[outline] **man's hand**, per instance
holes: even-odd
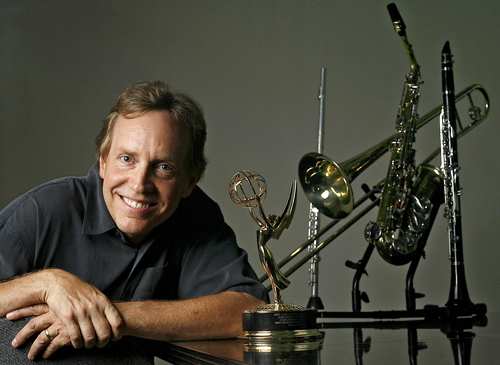
[[[121,314],[106,296],[95,287],[81,280],[74,275],[59,269],[48,269],[21,276],[5,282],[0,283],[0,317],[15,310],[38,304],[47,304],[50,309],[64,324],[72,344],[75,348],[96,346],[94,344],[121,338],[124,324]]]
[[[16,310],[7,314],[7,319],[11,320],[15,320],[31,316],[34,316],[16,335],[12,342],[12,346],[16,348],[23,345],[29,339],[35,335],[38,335],[33,342],[28,353],[28,359],[35,360],[40,354],[45,360],[51,356],[62,347],[71,345],[71,341],[64,325],[49,309],[46,304],[40,304]]]
[[[58,269],[45,270],[49,276],[44,301],[55,316],[64,323],[65,329],[74,348],[79,348],[83,346],[90,348],[96,345],[106,344],[111,339],[121,339],[124,322],[119,312],[111,301],[95,287],[81,280],[74,275]]]

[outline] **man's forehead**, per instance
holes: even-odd
[[[146,132],[157,132],[150,135],[154,137],[161,137],[163,131],[163,134],[178,134],[181,138],[182,130],[182,126],[172,117],[168,111],[152,111],[146,113],[127,115],[128,116],[119,115],[117,118],[113,127],[113,134],[116,135],[130,133],[138,133],[142,131],[143,135]]]
[[[154,111],[137,115],[133,118],[129,116],[117,116],[111,137],[111,149],[116,150],[125,150],[129,152],[139,152],[145,149],[152,150],[166,158],[173,158],[186,148],[186,140],[188,136],[186,127],[170,115],[172,114],[167,111]]]

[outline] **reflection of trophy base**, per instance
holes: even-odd
[[[317,329],[316,320],[317,315],[315,309],[307,309],[297,305],[281,304],[268,304],[259,306],[255,309],[250,311],[245,311],[243,315],[243,323],[244,337],[248,340],[247,347],[249,351],[272,351],[284,348],[292,348],[296,351],[316,350],[320,345],[324,334]]]
[[[321,364],[320,355],[323,339],[323,333],[320,333],[321,337],[314,339],[305,340],[299,339],[291,340],[283,342],[272,342],[257,344],[250,342],[245,345],[244,352],[244,358],[246,363],[254,365],[275,365],[279,364],[300,365],[306,364],[311,365]]]

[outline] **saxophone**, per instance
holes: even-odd
[[[388,170],[380,201],[380,205],[376,222],[370,222],[367,226],[365,232],[365,238],[371,243],[375,245],[382,258],[392,264],[399,265],[406,264],[414,258],[426,237],[424,233],[433,222],[432,213],[442,202],[442,178],[439,169],[425,164],[417,169],[415,165],[415,151],[413,147],[416,131],[416,125],[418,118],[417,109],[420,93],[421,77],[420,68],[417,62],[411,45],[406,35],[405,25],[395,5],[389,4],[388,9],[395,30],[402,39],[410,60],[410,69],[405,78],[404,86],[396,121],[396,136],[391,143],[390,148],[391,156]]]

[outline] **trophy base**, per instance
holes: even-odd
[[[249,364],[270,365],[280,364],[293,365],[302,365],[306,364],[310,365],[317,364],[321,364],[320,350],[311,350],[313,351],[292,352],[288,351],[278,352],[273,351],[271,352],[244,352],[244,361]]]
[[[290,352],[317,351],[321,349],[324,336],[324,333],[316,329],[312,329],[308,330],[286,331],[269,331],[247,332],[244,335],[247,341],[244,346],[245,352],[257,352],[264,353],[271,352],[275,353]]]
[[[312,309],[307,309],[301,306],[285,304],[269,304],[260,306],[251,311],[245,311],[243,315],[243,324],[244,336],[247,340],[246,351],[257,351],[261,352],[272,351],[304,351],[317,350],[321,345],[324,334],[318,330],[316,322],[317,314],[316,310]]]

